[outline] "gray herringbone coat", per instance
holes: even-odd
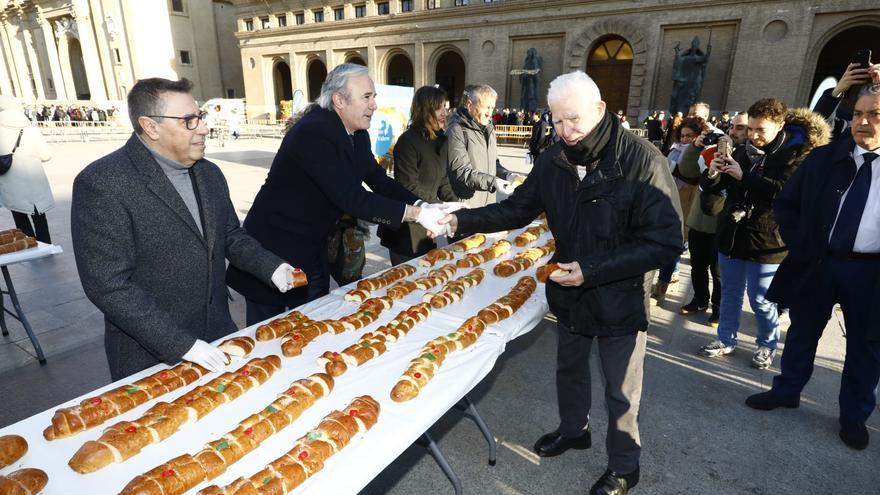
[[[227,183],[220,169],[209,161],[201,160],[193,167],[205,234],[201,235],[185,204],[148,150],[133,134],[124,147],[92,163],[77,176],[73,187],[71,227],[75,257],[82,285],[87,296],[105,315],[105,345],[112,378],[116,380],[163,361],[169,364],[178,362],[197,339],[212,341],[237,330],[228,309],[225,285],[225,260],[269,283],[271,274],[284,261],[265,250],[241,228],[229,195]]]

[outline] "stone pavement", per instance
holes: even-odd
[[[705,317],[678,316],[677,307],[689,301],[689,266],[684,258],[679,283],[671,287],[667,303],[653,309],[641,411],[642,479],[635,493],[787,494],[878,493],[880,484],[880,422],[876,413],[867,423],[874,441],[865,451],[855,452],[842,445],[837,436],[837,399],[844,346],[841,317],[834,315],[820,344],[814,376],[804,392],[800,409],[762,413],[747,408],[742,401],[748,394],[768,388],[779,364],[764,372],[749,368],[755,332],[754,319],[748,307],[743,311],[741,348],[732,356],[712,361],[695,356],[696,349],[713,338],[714,332],[702,323]],[[600,372],[594,365],[593,449],[542,460],[530,451],[534,440],[557,425],[554,378],[555,326],[550,315],[534,331],[510,343],[492,373],[469,394],[499,441],[498,465],[487,467],[485,443],[473,423],[451,410],[430,431],[462,479],[467,494],[583,494],[605,468],[605,415]],[[83,295],[75,268],[69,230],[69,210],[72,179],[85,165],[121,145],[117,142],[55,145],[55,158],[46,167],[58,205],[47,214],[54,242],[64,247],[64,253],[51,258],[9,267],[23,305],[48,358],[48,365],[39,367],[21,324],[7,318],[12,335],[0,338],[0,428],[110,382],[102,344],[102,316]],[[270,138],[230,142],[225,148],[209,147],[208,157],[220,165],[230,184],[232,199],[242,219],[266,175],[279,142]],[[415,445],[404,453],[362,492],[368,494],[452,493],[452,489],[430,455]],[[387,253],[373,236],[368,245],[367,275],[388,265]],[[515,170],[528,169],[522,148],[502,148],[502,163]],[[238,325],[244,326],[243,299],[237,295],[231,309]],[[13,225],[8,210],[0,210],[0,229]]]

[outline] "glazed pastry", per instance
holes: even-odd
[[[98,425],[162,395],[193,383],[209,372],[205,369],[193,363],[185,362],[173,367],[159,372],[135,382],[84,400],[78,405],[57,410],[52,419],[52,425],[44,430],[43,435],[48,441],[70,436]]]
[[[122,462],[137,454],[146,446],[163,441],[176,432],[185,424],[198,421],[221,405],[233,401],[244,393],[265,383],[281,366],[280,357],[271,355],[265,358],[254,358],[235,372],[226,373],[182,396],[171,403],[161,402],[152,407],[141,417],[132,421],[124,421],[111,426],[104,431],[100,438],[95,441],[87,441],[74,455],[68,463],[71,468],[82,474],[94,472],[101,469],[114,462]]]
[[[24,438],[18,435],[5,435],[0,437],[0,468],[5,467],[17,461],[27,453],[28,449],[28,443]]]
[[[232,357],[247,357],[253,350],[255,343],[252,338],[245,336],[239,336],[227,340],[221,343],[217,348]]]
[[[438,261],[450,260],[454,259],[453,252],[446,248],[433,248],[421,258],[419,260],[419,265],[427,267],[433,266]]]
[[[357,330],[374,322],[382,311],[391,308],[393,300],[386,296],[368,299],[361,304],[358,310],[337,320],[327,320],[313,321],[290,333],[284,337],[281,344],[282,352],[285,357],[292,357],[300,355],[305,347],[320,335],[331,332],[337,334],[349,330]]]
[[[494,267],[493,273],[498,276],[507,277],[531,267],[541,258],[547,256],[555,251],[555,239],[550,239],[544,246],[531,248],[519,253],[512,259],[500,262]]]
[[[416,287],[421,290],[427,290],[440,285],[446,282],[454,275],[457,270],[456,266],[450,263],[432,270],[422,277],[415,280]]]
[[[391,268],[377,276],[361,280],[357,283],[356,288],[367,291],[374,291],[386,287],[399,280],[414,274],[417,270],[414,266],[407,264],[403,264]]]
[[[462,298],[466,289],[479,284],[483,279],[485,275],[485,271],[481,268],[476,268],[470,272],[446,284],[439,292],[431,294],[426,294],[423,298],[423,302],[428,304],[435,309],[439,309],[458,301]]]
[[[36,495],[42,491],[48,482],[48,475],[42,470],[31,468],[25,468],[0,477],[0,495]]]
[[[549,229],[546,223],[542,223],[535,226],[527,228],[527,229],[516,237],[514,241],[515,245],[519,247],[523,247],[537,240],[543,233],[548,231]]]
[[[38,243],[36,239],[30,237],[26,237],[26,238],[13,241],[10,243],[0,245],[0,255],[7,254],[28,249],[37,247]]]
[[[486,236],[482,234],[477,234],[450,245],[448,249],[455,252],[465,252],[482,246],[486,241]]]
[[[275,319],[266,324],[259,326],[256,331],[256,339],[259,341],[266,341],[280,338],[289,333],[297,329],[303,325],[311,321],[309,318],[299,311],[293,311],[283,317]]]
[[[486,249],[477,253],[471,254],[462,259],[457,261],[456,266],[460,268],[472,268],[491,260],[495,259],[509,251],[511,247],[511,245],[509,241],[503,239],[493,243],[493,245]]]
[[[565,275],[571,272],[569,272],[560,268],[559,267],[558,263],[549,263],[538,268],[536,272],[536,277],[538,281],[542,283],[546,283],[550,276],[555,274],[558,275]]]
[[[199,491],[199,495],[213,495],[226,494],[230,495],[285,494],[293,490],[308,478],[322,469],[327,459],[348,445],[355,435],[367,433],[377,423],[380,410],[379,403],[369,396],[362,396],[354,399],[344,410],[331,412],[312,430],[296,441],[292,449],[249,478],[240,478],[223,488],[212,486]]]
[[[326,374],[318,373],[306,378],[295,381],[269,405],[239,423],[236,428],[219,438],[210,442],[200,451],[194,455],[186,454],[173,459],[133,479],[122,491],[120,495],[181,495],[202,482],[211,480],[224,473],[230,466],[255,449],[265,440],[292,423],[318,400],[329,395],[334,385],[334,379]]]

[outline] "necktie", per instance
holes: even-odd
[[[843,205],[840,211],[829,245],[829,250],[836,254],[847,254],[852,252],[861,219],[870,190],[872,175],[872,168],[871,164],[879,155],[870,152],[863,154],[864,161],[850,187]]]

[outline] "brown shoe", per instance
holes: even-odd
[[[665,300],[666,294],[669,286],[669,282],[658,281],[655,285],[651,293],[651,297],[656,300],[658,305],[663,303]]]

